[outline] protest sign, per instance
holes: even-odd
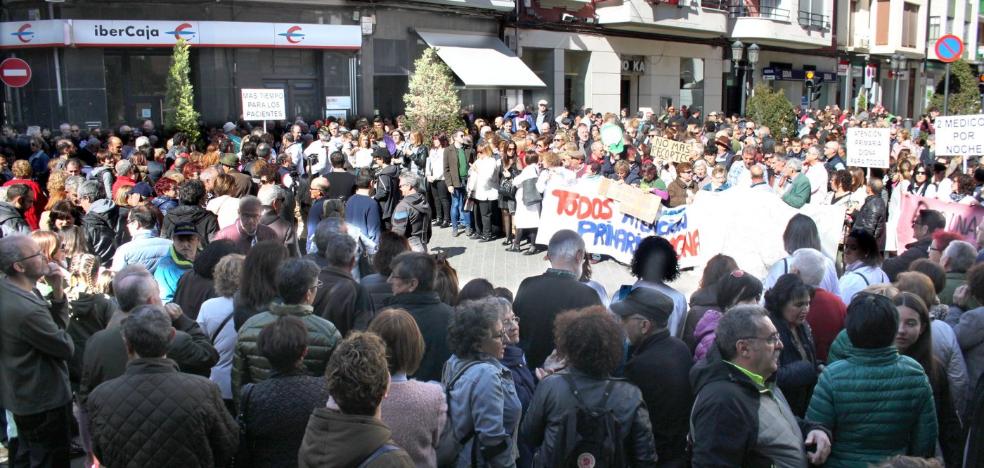
[[[847,166],[881,168],[888,168],[890,164],[890,128],[849,128],[847,132],[847,145],[846,149],[847,159]]]
[[[973,156],[984,155],[984,114],[976,115],[942,116],[936,118],[934,123],[935,129],[935,155],[940,156]]]
[[[243,113],[243,120],[248,121],[282,120],[286,119],[285,104],[285,97],[283,89],[241,89]]]
[[[687,208],[664,209],[657,222],[647,223],[620,210],[620,203],[599,193],[600,184],[578,184],[572,187],[554,188],[544,194],[537,243],[546,244],[557,231],[567,229],[578,232],[584,240],[589,253],[608,255],[623,263],[629,263],[640,242],[651,235],[660,235],[671,242],[680,256],[681,264],[694,267],[697,263],[691,260],[699,256],[700,245],[699,234],[695,228],[688,223]]]
[[[692,145],[684,142],[680,142],[661,137],[655,136],[650,138],[651,155],[654,159],[673,162],[689,162],[692,150]]]
[[[637,187],[605,178],[600,181],[598,192],[600,196],[611,198],[618,202],[620,211],[647,222],[655,221],[662,207],[660,198]]]
[[[946,202],[933,198],[926,198],[913,195],[903,194],[900,213],[897,226],[894,227],[898,234],[898,247],[900,251],[904,251],[904,246],[915,241],[912,224],[917,218],[920,211],[926,209],[936,210],[942,213],[946,220],[946,231],[958,233],[967,241],[976,245],[976,230],[978,225],[984,221],[984,207],[966,205],[950,202]]]

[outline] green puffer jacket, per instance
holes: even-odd
[[[831,348],[829,360],[841,359],[828,365],[820,376],[807,412],[807,419],[823,424],[833,430],[832,450],[825,467],[867,467],[893,455],[934,456],[938,432],[936,412],[930,383],[921,366],[914,359],[899,355],[895,347],[872,349],[855,348],[843,332]]]
[[[259,353],[257,343],[259,334],[264,327],[276,321],[278,317],[289,315],[298,317],[305,323],[308,333],[308,349],[302,363],[310,376],[323,376],[330,356],[342,338],[335,326],[330,321],[313,314],[313,307],[309,305],[295,305],[275,304],[270,307],[270,311],[260,313],[248,319],[239,330],[233,363],[232,380],[233,399],[238,401],[241,386],[250,383],[255,383],[268,379],[274,371],[268,360]]]

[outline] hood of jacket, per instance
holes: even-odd
[[[381,445],[387,443],[391,437],[391,431],[379,420],[371,416],[349,415],[327,408],[315,408],[310,418],[299,452],[299,460],[302,465],[328,468],[357,466]]]
[[[386,175],[395,178],[399,177],[399,168],[396,164],[392,164],[383,168],[379,171],[378,175]]]
[[[188,222],[197,225],[205,218],[209,216],[210,212],[199,206],[191,205],[182,205],[169,209],[167,216],[172,220],[175,225],[184,222]]]
[[[4,222],[9,219],[23,218],[22,213],[13,205],[7,202],[0,202],[0,222]]]
[[[698,395],[704,387],[712,383],[722,381],[728,381],[736,384],[754,393],[758,393],[758,389],[753,381],[745,374],[729,363],[722,359],[709,359],[705,362],[701,362],[697,364],[691,369],[690,376],[691,383],[694,395]]]
[[[119,207],[110,200],[106,199],[100,199],[93,203],[88,211],[82,219],[92,221],[97,221],[106,224],[110,229],[115,230],[120,211]]]
[[[406,203],[410,208],[422,214],[429,215],[431,214],[430,209],[425,197],[419,193],[414,193],[405,197],[401,200]]]

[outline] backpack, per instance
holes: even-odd
[[[554,458],[552,466],[556,468],[609,468],[625,466],[626,462],[620,424],[607,404],[616,380],[609,380],[602,398],[597,406],[589,406],[584,402],[571,374],[559,374],[565,379],[578,404],[564,415],[557,437],[557,442],[554,449]]]

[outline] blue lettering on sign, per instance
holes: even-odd
[[[615,249],[621,252],[634,252],[644,238],[631,231],[625,229],[615,228],[610,222],[598,223],[586,220],[583,220],[578,222],[578,234],[588,242],[589,236],[593,236],[590,241],[593,246],[604,246]]]

